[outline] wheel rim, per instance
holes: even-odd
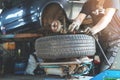
[[[59,5],[55,4],[50,4],[52,5],[47,6],[43,12],[42,19],[42,24],[43,28],[47,31],[54,32],[59,32],[62,28],[62,26],[65,30],[64,26],[65,28],[66,26],[67,19],[65,14],[63,10]]]

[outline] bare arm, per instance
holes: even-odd
[[[81,24],[86,17],[87,15],[83,13],[80,13],[75,20],[76,22],[77,20],[80,24],[81,26]]]
[[[92,32],[94,34],[95,34],[99,32],[105,28],[106,28],[108,24],[109,24],[112,19],[113,16],[116,11],[116,9],[114,8],[108,8],[105,10],[105,14],[104,15],[98,23],[94,26],[93,25]]]
[[[71,32],[75,31],[73,30],[78,30],[81,24],[85,18],[86,16],[86,14],[82,13],[80,13],[77,17],[69,27],[68,30]]]

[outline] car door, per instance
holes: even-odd
[[[29,8],[25,6],[28,6],[26,4],[26,0],[17,0],[15,1],[11,4],[13,6],[11,8],[4,10],[4,11],[1,15],[1,19],[2,27],[3,25],[6,29],[7,30],[14,29],[21,26],[26,24],[25,20],[23,19],[26,15],[27,16],[26,10],[28,10],[25,8]]]

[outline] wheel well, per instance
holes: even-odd
[[[51,17],[55,19],[57,14],[58,15],[57,13],[61,13],[62,14],[63,13],[67,19],[64,9],[60,6],[60,4],[57,3],[52,3],[47,5],[44,9],[41,16],[41,22],[43,27],[49,26],[50,24],[46,24],[46,21],[48,21],[47,23],[51,23],[52,20],[47,20],[47,18],[44,17]],[[56,13],[56,14],[55,14]]]

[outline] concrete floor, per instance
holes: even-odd
[[[5,76],[1,76],[0,79],[1,80],[43,80],[43,79],[39,77],[41,76],[34,76],[22,75],[3,75]]]
[[[82,77],[73,78],[67,79],[69,78],[61,78],[57,76],[44,76],[36,75],[38,76],[25,75],[3,75],[5,76],[0,76],[0,80],[89,80],[93,77],[84,77],[80,76]]]
[[[5,76],[0,76],[0,80],[69,80],[69,79],[61,78],[57,76],[43,76],[39,75],[35,76],[27,75],[3,75]],[[72,79],[70,79],[70,80],[71,80]]]

